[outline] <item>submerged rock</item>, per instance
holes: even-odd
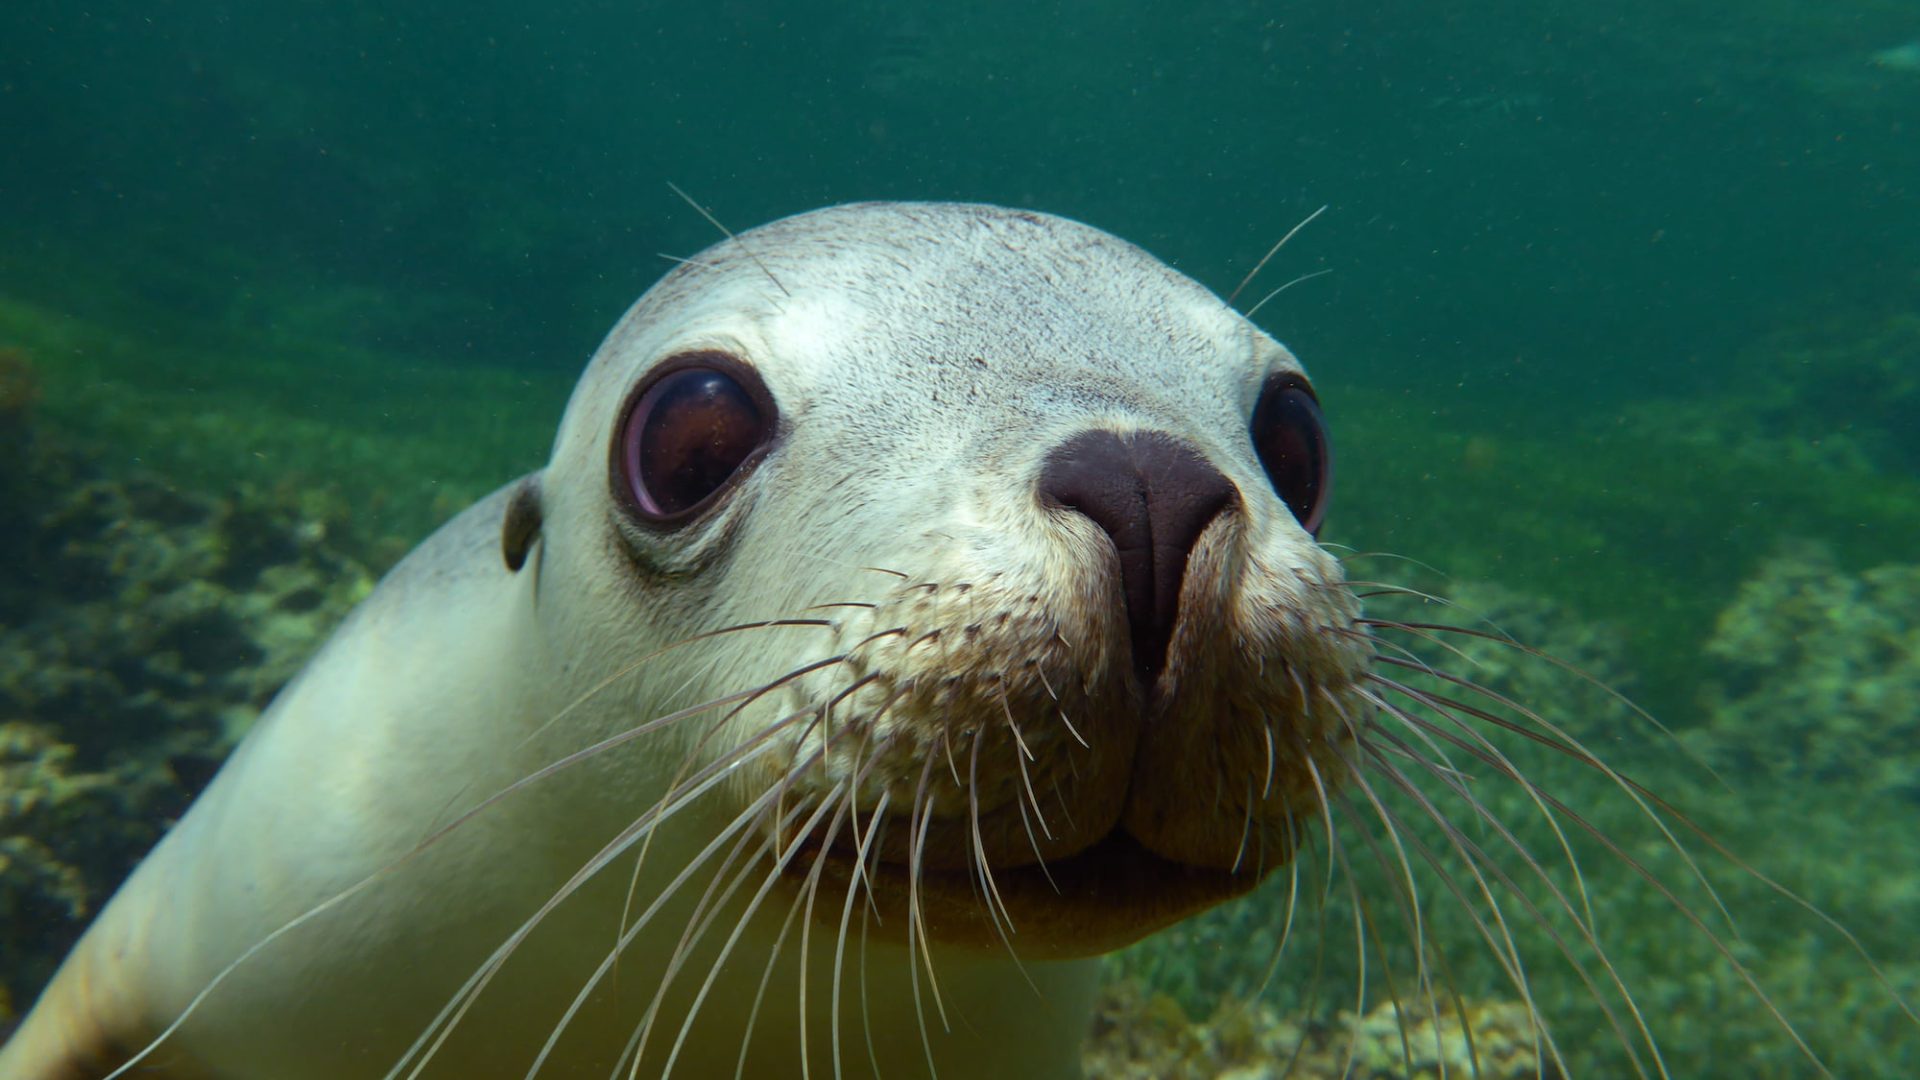
[[[1724,768],[1745,770],[1767,780],[1800,780],[1843,784],[1862,792],[1920,799],[1920,564],[1887,564],[1854,574],[1843,571],[1828,548],[1799,542],[1765,561],[1721,614],[1704,651],[1718,667],[1704,690],[1705,729],[1694,734],[1701,753]]]
[[[1834,473],[1907,475],[1920,466],[1920,426],[1912,422],[1920,407],[1920,311],[1910,311],[1863,323],[1845,319],[1767,335],[1748,348],[1742,358],[1747,368],[1768,373],[1766,378],[1732,380],[1711,395],[1645,401],[1628,410],[1627,429],[1653,441],[1691,443],[1737,461],[1782,470],[1785,478],[1800,474],[1824,475],[1829,484]]]
[[[75,772],[72,766],[73,748],[58,741],[44,725],[0,722],[0,953],[8,957],[7,981],[19,982],[29,973],[45,976],[59,954],[49,955],[49,936],[65,940],[89,912],[92,892],[87,881],[89,856],[127,851],[129,830],[115,777],[104,773]],[[49,935],[49,926],[65,931]]]
[[[1108,986],[1097,1009],[1094,1030],[1083,1057],[1087,1075],[1112,1080],[1311,1080],[1336,1077],[1366,1080],[1455,1076],[1499,1080],[1560,1077],[1559,1069],[1549,1061],[1543,1068],[1534,1026],[1525,1005],[1509,1002],[1454,1003],[1418,1001],[1379,1005],[1362,1016],[1343,1010],[1334,1022],[1303,1021],[1285,1017],[1263,1003],[1225,999],[1205,1021],[1193,1021],[1169,995],[1152,993],[1138,980],[1122,979]]]
[[[151,474],[106,479],[83,458],[27,434],[10,487],[20,513],[0,576],[0,928],[0,951],[9,959],[0,975],[16,1000],[29,1000],[90,915],[212,775],[227,751],[374,580],[367,566],[329,541],[329,518],[296,499],[245,489],[218,496],[184,491]]]

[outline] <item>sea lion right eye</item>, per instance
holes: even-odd
[[[773,429],[772,402],[756,375],[727,356],[699,354],[676,361],[632,399],[617,445],[616,463],[625,503],[642,520],[655,525],[673,525],[689,519],[712,500],[765,449]]]

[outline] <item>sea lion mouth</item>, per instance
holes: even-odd
[[[921,937],[939,946],[1011,952],[1022,959],[1060,960],[1084,958],[1108,953],[1253,889],[1266,875],[1258,871],[1231,871],[1181,863],[1158,856],[1118,827],[1094,844],[1071,856],[1013,866],[963,870],[918,868],[869,855],[862,868],[853,845],[844,840],[823,846],[817,836],[803,839],[800,853],[785,863],[785,877],[797,888],[815,892],[814,918],[839,923],[842,899],[857,889],[857,903],[872,916],[865,932],[905,943]]]
[[[1223,518],[1194,555],[1207,591],[1187,604],[1172,633],[1167,669],[1151,682],[1138,678],[1114,604],[1097,609],[1107,621],[1076,624],[1036,601],[1028,611],[990,589],[914,588],[894,609],[862,620],[884,628],[859,640],[848,682],[807,692],[785,720],[801,732],[742,780],[742,795],[771,800],[764,819],[782,870],[812,918],[845,929],[858,906],[863,934],[1052,960],[1108,953],[1242,894],[1292,860],[1306,824],[1325,811],[1326,789],[1350,767],[1347,737],[1368,703],[1354,687],[1371,654],[1365,636],[1320,633],[1346,616],[1344,591],[1324,590],[1309,598],[1328,610],[1301,619],[1302,598],[1284,593],[1296,579],[1270,572],[1235,576],[1224,565],[1240,555]],[[1275,584],[1276,595],[1248,599],[1225,585],[1246,576]],[[959,643],[941,650],[916,644],[937,634]],[[982,616],[1012,608],[1013,619]]]

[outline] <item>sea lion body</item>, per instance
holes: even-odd
[[[427,823],[444,824],[463,800],[501,788],[548,762],[533,751],[506,754],[551,714],[541,692],[553,675],[533,628],[531,582],[500,567],[499,536],[508,490],[469,508],[407,557],[345,624],[241,746],[202,797],[116,896],[0,1066],[6,1077],[38,1041],[137,1050],[174,1020],[243,948],[409,853]],[[552,800],[531,789],[523,806],[509,801],[461,826],[318,933],[289,933],[258,966],[238,968],[221,989],[233,1004],[198,1011],[173,1053],[163,1047],[153,1060],[165,1076],[328,1078],[381,1075],[455,987],[443,975],[470,970],[599,845],[553,825],[553,815],[579,813],[578,791]],[[474,1038],[453,1040],[436,1060],[434,1076],[495,1076],[503,1063],[498,1044],[536,1045],[606,949],[605,928],[617,923],[625,876],[613,873],[598,894],[530,945],[526,962],[469,1021]],[[1092,992],[1084,965],[1040,965],[1040,976],[1071,1009]],[[723,1052],[688,1061],[679,1071],[688,1076],[732,1075],[740,1032],[707,1043]],[[977,1011],[1001,996],[1033,1014],[1031,989],[1003,970],[983,980]],[[611,1048],[555,1063],[554,1076],[606,1074],[627,1032]],[[411,717],[461,715],[468,739],[445,739]],[[917,1029],[909,1029],[905,1065],[896,1049],[888,1076],[925,1067]],[[992,1060],[998,1047],[969,1042],[952,1068]],[[133,1022],[118,1032],[69,1027],[97,1017]],[[769,1003],[769,1029],[792,1036],[792,1017]],[[323,783],[290,783],[284,777],[315,774],[315,763],[328,764]],[[758,1062],[798,1052],[796,1043],[765,1048]],[[461,641],[458,650],[422,650],[421,641]],[[317,1032],[349,1032],[344,1039],[308,1037]],[[241,865],[264,872],[237,877]]]
[[[1060,219],[981,206],[880,204],[819,211],[757,230],[687,263],[644,296],[612,332],[574,391],[546,469],[463,512],[399,564],[269,710],[195,805],[112,899],[0,1057],[7,1080],[99,1076],[136,1053],[160,1077],[382,1077],[417,1044],[432,1051],[427,1076],[521,1075],[557,1030],[542,1076],[610,1075],[645,1028],[644,1075],[732,1075],[819,1075],[1073,1077],[1102,952],[1250,887],[1287,857],[1337,759],[1369,651],[1338,569],[1271,486],[1246,425],[1281,384],[1298,404],[1304,379],[1291,355],[1200,287],[1106,233]],[[758,445],[695,511],[652,516],[621,451],[655,388],[687,366],[746,384],[767,426]],[[436,1020],[478,972],[489,980],[438,1045]],[[1111,460],[1137,492],[1104,491]]]

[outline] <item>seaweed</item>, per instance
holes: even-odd
[[[1107,985],[1096,1008],[1093,1031],[1083,1058],[1087,1075],[1108,1080],[1238,1080],[1285,1076],[1297,1080],[1392,1080],[1457,1076],[1494,1080],[1560,1080],[1561,1074],[1550,1062],[1542,1062],[1531,1016],[1525,1006],[1505,1000],[1438,1007],[1381,1005],[1363,1014],[1345,1010],[1330,1020],[1287,1018],[1267,1004],[1222,996],[1205,1020],[1192,1020],[1180,1002],[1136,979],[1118,978]]]
[[[1813,781],[1920,802],[1920,564],[1884,564],[1856,574],[1842,570],[1830,548],[1812,541],[1788,542],[1741,586],[1732,604],[1723,611],[1703,651],[1717,663],[1714,677],[1704,682],[1701,708],[1708,722],[1689,739],[1700,752],[1717,763],[1772,782]]]
[[[106,479],[85,457],[39,437],[14,480],[26,526],[16,529],[0,607],[0,943],[9,959],[0,982],[27,1001],[97,908],[213,774],[222,758],[346,611],[372,589],[373,576],[362,562],[330,541],[328,510],[245,486],[221,497],[184,491],[151,472]]]

